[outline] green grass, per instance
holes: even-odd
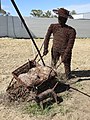
[[[41,115],[49,115],[53,108],[53,105],[47,106],[46,105],[45,109],[42,109],[39,105],[38,107],[37,103],[31,103],[25,107],[26,114],[27,113],[33,115],[31,116],[36,115],[34,116]]]

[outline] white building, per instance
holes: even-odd
[[[86,13],[83,13],[72,15],[74,18],[75,19],[90,19],[90,12]]]

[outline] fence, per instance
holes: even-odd
[[[6,37],[21,38],[29,38],[29,36],[24,27],[21,21],[18,17],[14,16],[0,16],[0,37]],[[57,22],[57,18],[38,18],[24,17],[24,18],[29,29],[31,33],[34,38],[44,38],[45,35],[49,25],[52,23],[56,23]],[[90,38],[90,20],[88,20],[82,19],[84,20],[77,19],[79,20],[74,19],[70,20],[70,18],[67,22],[67,24],[75,28],[77,32],[77,37],[80,38]]]

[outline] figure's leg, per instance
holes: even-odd
[[[51,50],[51,66],[54,68],[56,68],[56,65],[59,59],[60,55],[58,51],[53,50],[53,47]]]
[[[68,79],[72,78],[71,77],[71,67],[70,62],[66,62],[68,63],[64,63],[65,72],[67,80]]]
[[[63,63],[64,65],[66,77],[68,79],[72,78],[71,77],[71,53],[69,53],[67,57]]]

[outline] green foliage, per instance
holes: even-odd
[[[30,14],[34,17],[43,17],[50,18],[57,17],[57,16],[52,14],[51,11],[47,10],[48,11],[44,12],[42,10],[38,10],[34,9],[30,11],[32,12]]]
[[[71,12],[72,15],[75,15],[76,13],[75,9],[74,11],[73,9]]]
[[[44,11],[40,10],[33,9],[30,14],[35,17],[42,17],[43,16],[43,12]]]

